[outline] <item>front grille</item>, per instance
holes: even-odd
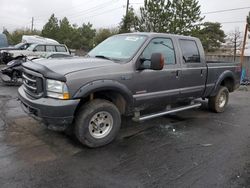
[[[22,77],[23,77],[23,83],[26,93],[27,93],[32,96],[36,98],[38,98],[42,96],[43,94],[43,79],[41,74],[25,69],[24,69]]]

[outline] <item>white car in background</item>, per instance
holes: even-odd
[[[70,51],[68,49],[66,45],[60,44],[32,44],[25,50],[13,50],[9,52],[9,55],[13,58],[23,55],[28,57],[38,57],[45,56],[48,54],[52,54],[50,53],[57,54],[55,53],[70,55]]]

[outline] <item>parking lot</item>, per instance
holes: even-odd
[[[51,131],[41,124],[24,114],[17,100],[17,86],[6,86],[1,82],[0,87],[0,183],[2,188],[9,187],[134,187],[234,187],[250,187],[250,92],[246,88],[231,94],[229,104],[225,113],[217,114],[207,111],[206,102],[200,109],[183,112],[173,115],[155,119],[140,124],[132,122],[129,118],[124,118],[119,137],[112,143],[107,146],[96,149],[89,149],[79,144],[76,140],[61,133]]]

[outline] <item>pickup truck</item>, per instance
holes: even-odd
[[[213,111],[219,113],[225,111],[229,98],[229,94],[239,87],[241,68],[238,63],[206,62],[203,48],[199,39],[193,37],[155,33],[132,33],[117,35],[110,37],[90,51],[86,57],[65,59],[46,59],[35,63],[30,61],[23,64],[23,85],[18,89],[19,97],[23,109],[33,117],[44,122],[48,127],[58,130],[71,131],[81,143],[89,147],[98,147],[109,143],[115,139],[121,126],[121,115],[132,116],[134,120],[140,122],[149,119],[201,106],[197,99],[208,99],[208,107]]]

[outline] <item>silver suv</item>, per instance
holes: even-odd
[[[45,56],[52,53],[54,54],[58,53],[62,54],[66,54],[69,55],[70,53],[66,45],[60,44],[32,44],[25,50],[13,50],[9,52],[7,51],[5,52],[10,54],[8,55],[13,58],[18,57],[16,56],[24,55],[28,57],[38,57]]]

